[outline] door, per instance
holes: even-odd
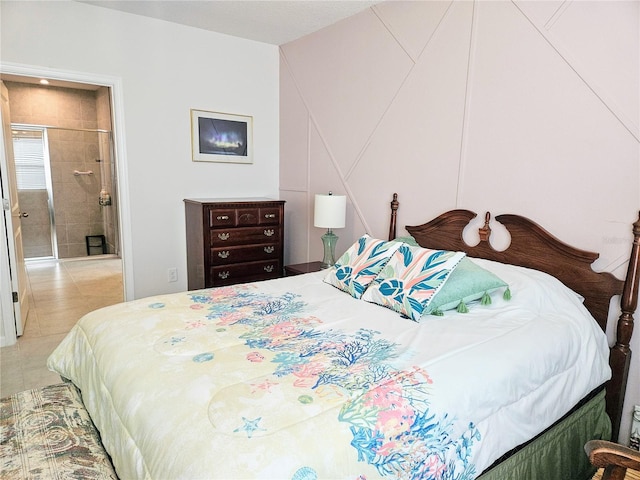
[[[4,155],[0,156],[1,163],[0,168],[2,172],[3,211],[7,228],[7,235],[11,283],[14,299],[14,314],[17,336],[22,335],[29,309],[28,292],[28,283],[25,266],[22,241],[21,222],[22,213],[19,206],[13,157],[13,142],[11,132],[8,91],[4,83],[0,82],[2,102],[1,111],[4,149]]]

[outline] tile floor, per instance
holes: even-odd
[[[30,287],[30,308],[23,334],[13,346],[0,348],[0,398],[17,392],[61,382],[60,377],[46,368],[46,361],[48,356],[82,315],[96,309],[123,301],[122,265],[120,258],[110,255],[93,258],[54,260],[40,260],[27,262],[27,271]]]

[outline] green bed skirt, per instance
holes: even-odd
[[[596,470],[591,465],[584,451],[584,444],[590,439],[611,439],[611,422],[605,411],[605,394],[603,390],[552,428],[544,432],[522,448],[497,465],[484,472],[476,480],[586,480],[591,478]]]

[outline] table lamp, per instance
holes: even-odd
[[[346,196],[342,195],[333,195],[330,191],[329,194],[315,194],[314,222],[314,227],[327,228],[327,232],[321,237],[323,242],[324,250],[324,257],[321,264],[322,269],[330,267],[335,264],[335,247],[339,237],[334,234],[332,228],[345,228],[346,202]]]

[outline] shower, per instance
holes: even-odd
[[[19,201],[23,214],[22,223],[25,258],[38,258],[45,257],[68,258],[107,253],[119,254],[115,192],[116,182],[111,133],[107,131],[94,129],[79,129],[12,124],[12,129]]]

